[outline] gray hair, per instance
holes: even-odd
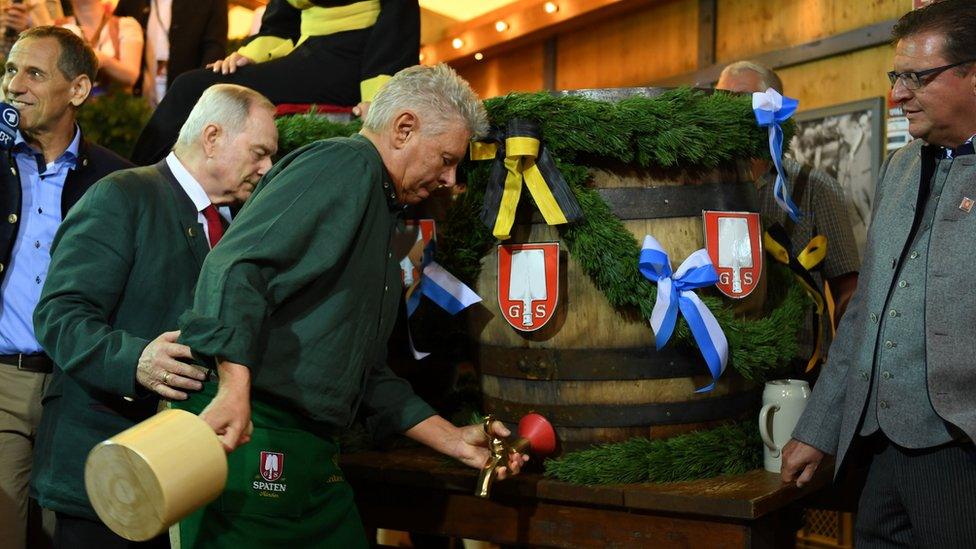
[[[772,88],[782,95],[783,91],[783,85],[779,76],[771,69],[753,61],[745,60],[732,63],[723,69],[722,74],[727,74],[734,75],[746,71],[751,71],[757,74],[760,78],[763,89],[758,91],[764,91],[769,88]]]
[[[238,133],[244,130],[252,108],[263,108],[275,112],[275,106],[263,95],[249,88],[233,84],[215,84],[205,90],[191,111],[180,130],[176,146],[183,147],[194,144],[208,124],[216,124],[230,133]]]
[[[474,137],[486,135],[488,128],[487,115],[483,105],[468,83],[445,63],[433,66],[418,65],[401,70],[378,92],[368,109],[363,125],[366,130],[378,133],[389,127],[399,112],[408,109],[418,112],[428,125],[427,130],[434,134],[444,132],[448,123],[460,120]]]

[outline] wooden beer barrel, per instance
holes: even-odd
[[[479,370],[485,410],[512,426],[526,413],[537,412],[548,418],[556,429],[561,452],[605,442],[623,441],[636,436],[660,438],[711,426],[755,411],[760,401],[762,387],[744,380],[729,367],[712,391],[698,395],[693,391],[710,383],[709,371],[698,350],[671,344],[661,352],[654,350],[654,337],[648,321],[635,310],[622,313],[613,308],[570,253],[555,227],[547,226],[538,213],[522,207],[508,244],[560,241],[560,301],[555,317],[538,332],[520,332],[509,325],[498,308],[497,249],[484,256],[476,289],[486,307],[470,315],[470,330],[478,343]],[[592,184],[639,243],[647,233],[653,235],[668,252],[675,270],[688,255],[704,246],[702,210],[758,211],[754,186],[748,176],[748,167],[744,161],[704,173],[675,170],[642,170],[626,166],[604,165],[592,168]],[[728,300],[739,314],[754,316],[762,314],[766,278],[762,275],[755,291],[743,300]],[[719,295],[715,289],[698,292]]]

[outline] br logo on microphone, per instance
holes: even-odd
[[[2,113],[0,113],[5,124],[11,127],[16,129],[19,125],[19,113],[15,108],[7,106],[3,108]]]

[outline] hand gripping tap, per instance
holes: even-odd
[[[501,439],[493,435],[490,424],[495,420],[491,415],[484,418],[483,425],[484,432],[488,442],[488,447],[490,455],[480,473],[475,494],[480,497],[488,498],[492,482],[496,479],[496,467],[507,464],[508,456],[513,453],[530,453],[538,457],[544,457],[555,451],[556,441],[555,431],[549,422],[542,415],[535,413],[529,413],[519,421],[518,439]]]

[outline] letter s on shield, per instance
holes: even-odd
[[[559,242],[543,243],[498,245],[498,300],[502,315],[511,326],[518,330],[528,332],[535,331],[546,325],[552,318],[558,304],[559,285]]]
[[[763,263],[762,234],[759,213],[749,212],[703,211],[703,217],[706,249],[719,277],[716,287],[726,296],[736,299],[746,298],[758,285],[762,273]]]

